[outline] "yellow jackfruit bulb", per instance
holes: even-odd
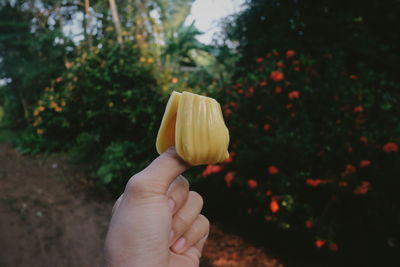
[[[224,121],[220,105],[215,99],[187,92],[179,93],[174,91],[171,95],[166,108],[157,137],[156,146],[158,153],[163,153],[169,146],[175,146],[177,152],[180,157],[191,165],[212,164],[221,162],[228,157],[229,133]]]

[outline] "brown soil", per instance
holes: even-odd
[[[33,266],[50,267],[89,267],[103,266],[103,244],[113,202],[110,198],[102,199],[97,195],[91,193],[83,168],[78,166],[68,164],[59,157],[31,156],[22,156],[6,145],[0,145],[0,267],[29,267]],[[283,266],[277,260],[267,256],[263,251],[248,244],[237,236],[225,233],[213,224],[209,239],[204,250],[204,257],[202,267],[220,266],[224,267],[233,266],[240,267]]]

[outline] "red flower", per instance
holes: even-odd
[[[321,180],[319,179],[306,179],[306,184],[311,187],[317,187],[321,182]]]
[[[279,173],[279,170],[276,166],[272,165],[268,167],[268,172],[271,176],[272,175]]]
[[[266,192],[266,196],[271,196],[272,195],[272,191],[268,190]]]
[[[335,243],[330,243],[328,247],[328,249],[334,252],[337,252],[339,248],[337,244]]]
[[[253,95],[254,93],[254,88],[252,87],[250,87],[247,89],[246,96],[248,96],[248,97]]]
[[[233,151],[229,153],[230,157],[232,157],[232,158],[236,156],[236,152]]]
[[[258,182],[257,181],[253,179],[249,179],[247,182],[248,186],[251,188],[256,188],[258,186]]]
[[[340,181],[339,184],[340,187],[347,187],[348,186],[348,182],[346,181]]]
[[[314,225],[313,221],[309,220],[308,220],[306,221],[305,222],[305,227],[309,229],[310,229],[314,227]]]
[[[286,58],[288,58],[288,59],[294,56],[295,55],[295,51],[293,50],[288,50],[286,53]]]
[[[360,161],[359,165],[361,168],[366,167],[368,167],[371,163],[371,161],[369,160],[363,160],[361,161]]]
[[[278,86],[275,87],[275,92],[276,94],[280,94],[282,91],[282,87]]]
[[[383,149],[384,151],[389,153],[390,152],[397,152],[399,150],[399,146],[395,143],[393,142],[389,142],[383,146]]]
[[[263,128],[263,129],[266,133],[269,129],[270,131],[271,126],[269,124],[265,124]]]
[[[293,104],[290,103],[286,105],[286,108],[289,109],[293,108]]]
[[[233,160],[231,156],[229,154],[228,158],[227,158],[222,162],[225,163],[231,163]]]
[[[258,85],[262,86],[266,86],[268,84],[267,81],[262,81],[258,83],[260,84]]]
[[[202,176],[205,177],[212,174],[217,173],[223,170],[223,167],[218,165],[207,165],[206,169],[202,172]]]
[[[355,75],[350,75],[349,78],[353,80],[355,80],[359,79],[359,76]]]
[[[233,172],[229,172],[227,173],[226,174],[224,178],[227,186],[227,187],[231,187],[231,183],[233,180],[235,176],[235,173]]]
[[[300,71],[300,67],[299,66],[295,66],[294,69],[294,71],[299,72]]]
[[[360,136],[360,141],[366,144],[368,143],[368,141],[367,137],[362,136],[361,138]]]
[[[240,94],[243,94],[244,90],[243,89],[239,89],[237,92]]]
[[[266,58],[270,58],[272,55],[272,53],[267,53],[266,56]]]
[[[256,58],[256,62],[259,63],[261,63],[265,60],[261,57],[257,57],[259,58]]]
[[[358,106],[354,107],[353,111],[357,113],[359,113],[363,111],[363,107],[361,106]]]
[[[270,76],[272,80],[274,80],[276,82],[282,81],[284,78],[284,74],[280,71],[272,71]]]
[[[356,168],[351,164],[347,164],[346,166],[346,170],[345,171],[349,174],[356,172]]]
[[[224,111],[224,116],[227,117],[228,117],[232,114],[232,110],[228,108],[225,108]]]
[[[276,63],[276,66],[279,68],[285,68],[285,64],[283,62],[279,61]]]
[[[315,242],[315,246],[318,248],[320,248],[325,245],[325,241],[323,240],[316,240]]]
[[[275,51],[273,51],[273,55],[275,56],[279,56],[279,52]]]
[[[294,91],[292,91],[288,93],[288,98],[291,99],[298,99],[300,96],[300,92],[296,90]]]
[[[271,212],[275,213],[279,211],[280,207],[278,201],[274,199],[274,201],[273,199],[270,203],[269,209],[270,207]]]
[[[362,181],[360,185],[352,192],[357,195],[367,194],[368,190],[369,191],[371,183],[367,181]]]
[[[300,61],[298,60],[293,60],[292,63],[292,65],[300,65]]]

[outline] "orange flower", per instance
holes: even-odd
[[[271,175],[278,174],[279,172],[279,170],[276,166],[272,165],[268,167],[268,173]]]
[[[286,105],[286,108],[289,109],[293,108],[293,104],[290,103]]]
[[[248,97],[253,95],[254,93],[254,89],[255,88],[251,87],[247,89],[246,96],[248,96]]]
[[[292,91],[288,93],[288,98],[291,99],[298,99],[300,96],[300,92],[296,90],[295,90],[293,91]]]
[[[178,83],[179,79],[178,81],[178,78],[174,77],[175,78],[172,78],[171,82],[175,84]]]
[[[274,199],[274,200],[271,201],[269,207],[271,211],[271,212],[275,213],[279,211],[280,207],[278,201]]]
[[[328,249],[334,252],[337,252],[339,248],[337,244],[335,243],[330,243],[328,247]]]
[[[251,188],[256,188],[258,186],[258,182],[257,181],[253,179],[249,179],[247,182],[248,186]]]
[[[319,179],[312,179],[308,178],[310,179],[306,179],[306,184],[311,187],[317,187],[321,182],[321,180]]]
[[[363,160],[361,161],[360,161],[359,165],[361,168],[366,167],[368,167],[371,163],[371,161],[369,160]]]
[[[259,63],[261,63],[265,60],[261,57],[257,57],[259,58],[256,58],[256,62]]]
[[[399,150],[399,146],[394,142],[390,142],[386,143],[383,147],[383,149],[384,151],[389,153],[390,152],[397,152]]]
[[[284,63],[280,61],[279,60],[276,64],[277,67],[280,68],[285,68],[286,67]]]
[[[286,58],[288,59],[294,56],[295,55],[295,51],[293,50],[288,50],[286,53]]]
[[[206,169],[202,172],[202,176],[205,177],[212,174],[217,173],[223,170],[223,167],[218,165],[207,165]]]
[[[347,164],[346,167],[345,171],[349,174],[356,172],[356,168],[351,164]]]
[[[267,81],[262,81],[258,83],[260,84],[258,85],[262,86],[266,86],[268,84]]]
[[[275,92],[276,94],[280,94],[282,91],[282,87],[278,86],[275,87]]]
[[[354,107],[353,111],[357,113],[359,113],[363,111],[363,107],[361,106],[358,106]]]
[[[233,180],[235,176],[235,173],[231,171],[231,172],[226,173],[225,177],[224,178],[227,187],[231,187],[231,183]]]
[[[266,132],[270,130],[271,126],[269,124],[265,124],[263,127],[263,130]]]
[[[326,242],[323,240],[316,240],[315,242],[315,246],[318,248],[320,248],[324,246]]]
[[[38,135],[42,135],[44,133],[44,129],[37,129],[36,132]]]
[[[272,80],[274,80],[276,82],[282,81],[284,79],[284,75],[283,72],[279,71],[272,71],[270,76]]]
[[[370,186],[371,185],[369,181],[362,181],[360,185],[352,192],[357,195],[367,194],[368,190],[369,192]]]
[[[309,220],[308,220],[306,221],[305,222],[305,227],[309,229],[310,229],[314,227],[314,225],[313,221]]]

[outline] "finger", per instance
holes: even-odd
[[[186,178],[181,175],[180,174],[172,183],[168,189],[167,194],[167,195],[173,203],[172,214],[176,214],[174,213],[181,208],[184,204],[185,203],[189,193],[189,183]]]
[[[172,219],[172,225],[171,244],[174,244],[178,238],[180,238],[192,225],[199,215],[203,205],[203,200],[201,196],[197,193],[193,191],[190,191],[186,201],[180,210],[178,210]]]
[[[170,148],[154,160],[150,165],[130,179],[126,187],[126,191],[137,191],[153,193],[158,194],[164,194],[167,192],[168,188],[173,181],[190,166],[182,160],[176,152],[175,147],[170,147]]]
[[[114,213],[118,208],[121,202],[123,195],[122,193],[121,195],[116,201],[112,209],[112,214],[114,214]]]
[[[196,244],[205,237],[208,236],[210,225],[208,219],[204,216],[200,214],[188,230],[176,241],[172,247],[172,250],[176,253],[182,253]],[[201,251],[202,247],[198,250]]]

